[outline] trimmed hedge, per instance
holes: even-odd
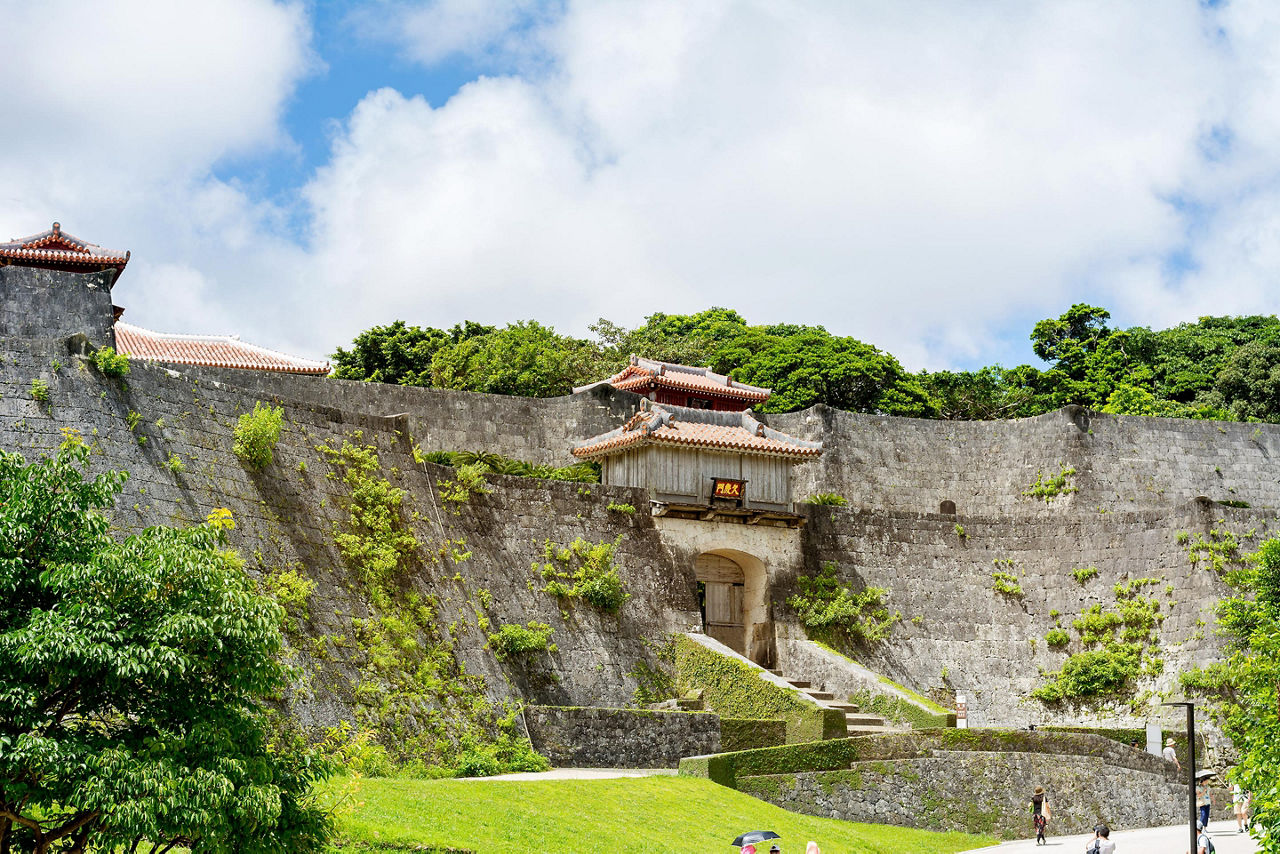
[[[701,690],[707,706],[723,718],[759,720],[781,720],[786,722],[786,742],[790,744],[845,737],[846,725],[843,713],[804,699],[798,693],[761,678],[764,672],[761,668],[713,651],[684,635],[677,635],[675,662],[678,687],[681,693]]]
[[[781,720],[764,720],[721,718],[721,752],[734,752],[782,745],[786,743],[786,722]]]

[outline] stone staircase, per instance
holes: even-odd
[[[811,682],[790,678],[778,670],[770,670],[772,674],[781,678],[821,705],[842,711],[845,716],[847,737],[890,732],[895,731],[884,718],[873,714],[864,713],[858,706],[845,702],[838,702],[832,693],[813,688]]]

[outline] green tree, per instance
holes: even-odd
[[[1237,590],[1237,595],[1222,601],[1218,607],[1218,623],[1229,640],[1230,656],[1224,666],[1215,668],[1213,712],[1240,754],[1232,779],[1253,794],[1254,834],[1265,854],[1280,854],[1280,786],[1275,769],[1280,768],[1280,538],[1264,541],[1252,564],[1228,574],[1227,579]]]
[[[401,384],[424,384],[419,381],[424,373],[429,377],[432,359],[439,349],[493,332],[494,328],[469,321],[456,325],[449,331],[428,327],[409,326],[400,319],[387,326],[376,326],[357,334],[349,351],[339,347],[332,356],[334,367],[333,377],[343,379]]]
[[[783,412],[801,409],[820,403],[853,412],[872,412],[913,417],[931,417],[937,413],[936,405],[915,377],[907,373],[892,356],[853,338],[833,336],[821,327],[753,327],[715,355],[722,367],[732,366],[732,378],[750,384],[772,388],[774,394],[760,409],[769,412]],[[773,334],[774,329],[788,334]]]
[[[715,366],[717,354],[748,330],[746,320],[736,311],[717,306],[691,315],[672,315],[656,313],[647,317],[643,325],[630,331],[602,318],[590,327],[600,342],[605,371],[598,379],[620,371],[631,354],[660,361],[697,366]]]
[[[546,397],[570,394],[575,384],[585,382],[599,361],[598,352],[589,342],[556,333],[553,328],[533,321],[520,321],[499,330],[467,338],[454,345],[442,348],[433,357],[428,375],[424,372],[406,384],[423,385],[496,394]]]
[[[1031,335],[1035,354],[1052,365],[1045,375],[1047,393],[1054,407],[1076,404],[1100,408],[1119,384],[1125,384],[1138,388],[1147,388],[1152,380],[1150,368],[1128,353],[1129,332],[1112,329],[1106,324],[1111,315],[1106,309],[1077,303],[1059,318],[1042,320],[1036,324]]]
[[[1207,404],[1225,409],[1237,420],[1280,421],[1280,341],[1259,341],[1255,340],[1238,347],[1226,359],[1214,381],[1213,391],[1201,397]]]
[[[158,527],[120,539],[113,538],[105,515],[126,476],[112,472],[87,478],[88,447],[72,433],[55,455],[27,464],[19,454],[0,453],[0,851],[166,850],[178,845],[198,851],[296,852],[321,850],[330,830],[329,818],[310,795],[311,783],[328,772],[327,764],[296,743],[283,750],[274,744],[263,703],[286,687],[288,673],[276,659],[281,646],[279,607],[255,594],[239,558],[223,548],[229,513],[188,529]]]
[[[938,417],[949,420],[987,420],[1026,417],[1041,414],[1049,408],[1043,404],[1036,387],[1040,373],[1029,365],[1007,370],[997,366],[990,366],[974,371],[955,372],[945,371],[931,372],[923,371],[916,377],[938,406]]]

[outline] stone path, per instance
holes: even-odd
[[[589,768],[564,768],[541,772],[515,773],[488,777],[464,778],[469,780],[484,781],[494,780],[499,781],[511,780],[522,781],[553,780],[603,779],[665,775],[673,776],[677,774],[677,769],[611,769]]]
[[[1186,825],[1120,831],[1114,829],[1110,838],[1118,844],[1116,854],[1185,854],[1189,841],[1189,831]],[[1029,854],[1036,851],[1082,854],[1092,838],[1092,834],[1061,837],[1049,837],[1047,845],[1037,846],[1034,839],[1020,840],[972,850],[997,854]],[[1234,820],[1210,822],[1209,833],[1218,854],[1254,854],[1259,851],[1258,843],[1247,834],[1238,834]]]

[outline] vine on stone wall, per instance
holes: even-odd
[[[1050,503],[1060,496],[1077,492],[1078,488],[1070,481],[1076,474],[1075,468],[1062,464],[1059,473],[1046,478],[1042,470],[1038,470],[1036,479],[1022,495]]]
[[[883,599],[889,591],[885,588],[869,587],[857,592],[842,583],[836,562],[824,562],[817,575],[797,575],[798,592],[786,600],[809,635],[837,647],[849,644],[869,644],[881,641],[888,637],[894,624],[902,618],[900,613],[890,611]]]
[[[630,595],[626,592],[616,564],[616,552],[621,543],[621,535],[612,542],[591,542],[579,537],[565,547],[548,540],[544,543],[545,564],[534,563],[533,568],[545,583],[541,590],[564,602],[580,599],[599,610],[609,614],[617,613]]]
[[[1159,625],[1164,619],[1159,600],[1143,595],[1144,589],[1161,583],[1164,579],[1147,577],[1117,583],[1113,588],[1115,603],[1108,608],[1096,603],[1086,610],[1071,624],[1080,637],[1081,649],[1068,657],[1060,670],[1045,674],[1049,680],[1033,691],[1031,695],[1047,703],[1132,694],[1137,678],[1144,676],[1155,676],[1162,672],[1164,664],[1159,654]],[[1064,630],[1054,629],[1045,637],[1052,647],[1061,648],[1070,641]]]
[[[544,770],[548,765],[515,730],[515,709],[489,702],[482,677],[468,673],[456,658],[454,633],[442,631],[438,618],[439,603],[431,596],[424,597],[409,587],[410,569],[421,563],[462,562],[471,556],[463,539],[442,539],[435,550],[423,549],[404,514],[405,493],[384,477],[376,447],[364,444],[361,431],[353,431],[337,449],[330,442],[317,447],[349,491],[344,508],[348,517],[333,530],[335,545],[364,588],[374,615],[351,620],[353,640],[359,652],[360,679],[354,690],[357,733],[373,732],[388,761],[401,773],[436,776],[454,773],[469,775],[515,770]]]

